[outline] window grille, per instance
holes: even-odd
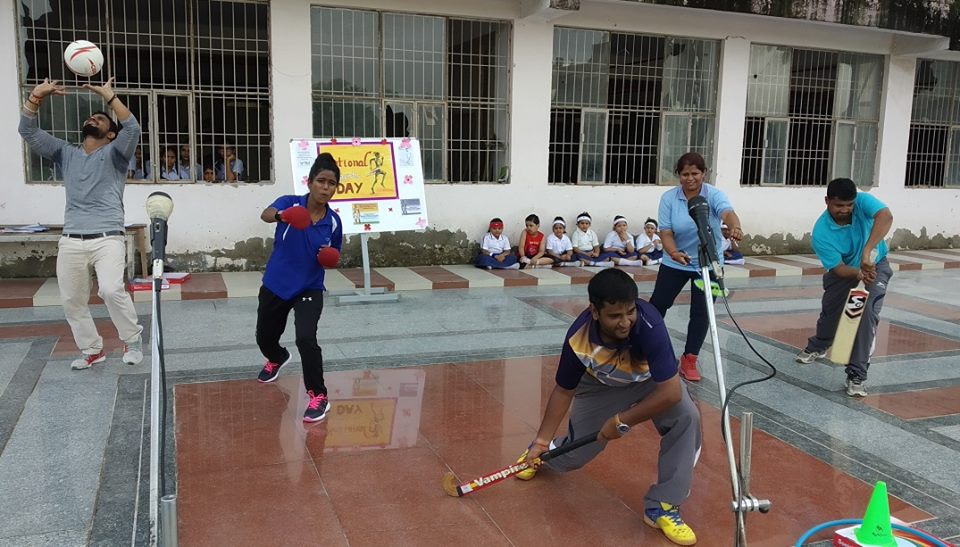
[[[71,91],[68,97],[45,101],[40,113],[40,126],[52,134],[71,142],[80,142],[82,122],[95,110],[108,110],[99,97],[80,88],[86,82],[100,83],[113,75],[116,89],[144,128],[139,151],[131,163],[131,175],[148,182],[164,181],[166,149],[176,150],[179,168],[168,173],[187,182],[202,179],[203,169],[221,163],[223,147],[232,146],[238,159],[244,163],[243,182],[270,181],[272,172],[271,130],[270,125],[268,3],[262,0],[230,1],[198,0],[50,0],[46,2],[18,3],[21,62],[20,81],[24,96],[46,77],[61,81]],[[91,80],[69,73],[61,59],[65,44],[79,38],[93,41],[105,54],[105,70]],[[30,154],[27,179],[33,181],[59,180],[52,163]]]
[[[719,42],[715,41],[556,27],[554,34],[549,180],[554,183],[601,184],[652,184],[677,182],[672,169],[677,158],[687,151],[698,151],[710,162],[713,152],[717,87],[719,66]]]
[[[425,178],[432,181],[467,182],[506,182],[508,174],[510,25],[502,22],[321,7],[311,9],[313,105],[313,132],[316,137],[415,137],[420,140]]]
[[[832,178],[849,177],[862,186],[873,186],[883,72],[883,57],[878,55],[804,49],[755,44],[751,48],[743,151],[741,183],[747,185],[826,185]]]
[[[915,76],[912,112],[909,136],[905,187],[960,187],[960,63],[918,59]]]

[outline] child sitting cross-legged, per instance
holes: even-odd
[[[581,260],[584,266],[605,267],[610,267],[614,264],[607,259],[600,259],[601,251],[600,243],[596,233],[591,228],[592,220],[591,215],[587,212],[581,212],[577,218],[577,229],[573,230],[572,234],[570,238],[573,245],[574,258]]]
[[[488,232],[482,240],[480,252],[477,259],[476,266],[480,268],[493,269],[520,269],[515,256],[511,251],[511,247],[507,236],[503,234],[504,227],[503,222],[500,218],[494,218],[490,221]]]
[[[573,245],[570,239],[565,233],[565,222],[563,218],[558,216],[554,219],[552,227],[552,233],[546,236],[546,255],[553,259],[555,266],[580,266],[582,261],[574,259]]]

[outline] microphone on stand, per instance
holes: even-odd
[[[688,211],[697,227],[697,231],[700,243],[704,252],[701,255],[705,254],[717,278],[722,280],[723,272],[718,257],[714,235],[709,224],[709,218],[710,208],[706,199],[698,195],[688,201]]]
[[[151,225],[151,236],[153,275],[151,338],[151,374],[150,417],[151,421],[150,450],[150,506],[151,534],[153,538],[160,537],[163,545],[177,545],[176,494],[168,494],[165,480],[167,393],[163,346],[161,311],[160,305],[167,235],[167,221],[173,209],[173,202],[170,196],[163,192],[153,192],[148,196],[145,206]]]
[[[173,202],[170,196],[163,192],[154,192],[149,195],[146,201],[146,210],[151,223],[151,236],[152,258],[153,261],[165,259],[165,248],[167,237],[167,220],[172,212],[173,208]]]

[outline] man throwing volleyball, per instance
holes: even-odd
[[[291,308],[295,316],[296,343],[302,362],[303,378],[309,401],[303,418],[306,423],[323,420],[330,406],[324,381],[322,351],[317,340],[317,328],[323,307],[325,267],[334,267],[342,246],[342,224],[338,215],[327,204],[336,191],[341,171],[329,152],[318,155],[310,170],[308,180],[308,194],[302,196],[288,195],[280,197],[261,213],[261,219],[268,223],[278,223],[275,233],[274,248],[267,265],[260,291],[255,340],[267,361],[257,378],[261,383],[276,381],[281,368],[291,360],[292,354],[279,344]]]
[[[106,353],[89,308],[91,265],[96,272],[99,292],[124,345],[123,362],[129,365],[139,364],[143,358],[141,338],[142,329],[132,300],[124,285],[124,272],[126,255],[123,196],[128,168],[141,134],[141,128],[136,118],[113,90],[111,78],[101,86],[85,83],[84,88],[100,96],[119,122],[104,111],[93,112],[83,123],[81,144],[74,145],[53,136],[38,127],[38,115],[43,102],[53,95],[62,96],[67,94],[66,88],[57,82],[46,79],[32,90],[22,107],[19,132],[33,153],[54,162],[62,179],[66,195],[63,234],[59,241],[56,265],[57,280],[65,314],[80,354],[71,364],[73,370],[87,369],[106,360]]]

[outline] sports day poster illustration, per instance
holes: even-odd
[[[299,195],[307,193],[307,178],[313,162],[320,153],[331,153],[340,168],[340,179],[337,191],[329,204],[341,217],[345,234],[381,232],[425,229],[428,224],[424,184],[419,142],[412,138],[368,139],[353,138],[348,140],[328,139],[293,139],[290,145],[295,193]]]

